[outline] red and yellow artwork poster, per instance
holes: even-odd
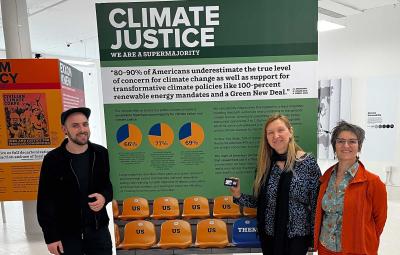
[[[3,94],[3,98],[5,114],[5,118],[8,134],[8,146],[39,145],[47,145],[51,144],[50,141],[48,126],[48,118],[46,98],[46,93],[12,93],[10,94]]]
[[[53,59],[2,59],[0,63],[0,201],[9,200],[35,200],[37,195],[37,189],[42,159],[46,153],[59,145],[64,137],[60,122],[60,114],[63,108],[61,92],[59,60]]]

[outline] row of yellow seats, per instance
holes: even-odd
[[[120,215],[118,204],[114,199],[113,204],[113,213],[115,219],[128,220],[145,219],[150,217],[154,219],[175,219],[180,217],[180,212],[178,200],[172,197],[159,197],[154,200],[153,205],[153,214],[150,215],[149,205],[147,199],[139,197],[130,197],[123,200],[122,212]],[[210,217],[209,203],[207,198],[200,196],[190,196],[192,197],[185,198],[183,202],[183,207],[182,218],[187,219],[199,218],[200,219]],[[241,216],[240,207],[233,203],[233,199],[232,196],[219,196],[214,199],[212,216],[215,218],[237,218]],[[243,208],[243,215],[249,217],[256,217],[256,208]]]
[[[124,238],[122,242],[120,240],[120,236],[118,226],[114,224],[117,249],[147,249],[151,248],[174,249],[183,249],[192,246],[192,235],[191,226],[186,220],[167,220],[161,225],[160,240],[156,246],[156,233],[154,224],[152,222],[144,220],[136,220],[126,224],[124,228]],[[223,248],[229,245],[226,223],[222,220],[218,219],[204,219],[198,222],[196,232],[196,240],[194,246],[200,248]]]

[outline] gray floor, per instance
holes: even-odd
[[[0,255],[45,255],[49,254],[43,240],[42,235],[36,235],[26,236],[24,228],[22,206],[22,202],[5,202],[5,212],[7,223],[1,222],[2,229],[0,232]],[[388,219],[383,233],[381,239],[381,243],[379,251],[379,255],[388,255],[399,254],[398,243],[398,236],[400,232],[400,203],[399,199],[394,201],[389,201]]]

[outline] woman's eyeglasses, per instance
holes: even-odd
[[[356,145],[358,144],[358,140],[356,139],[347,139],[349,140],[345,139],[337,138],[336,141],[337,144],[340,145],[345,145],[347,143],[349,146]]]

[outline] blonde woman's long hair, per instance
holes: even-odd
[[[268,118],[266,122],[263,127],[262,134],[260,140],[257,161],[257,170],[256,177],[254,183],[254,193],[255,197],[258,197],[261,187],[265,181],[267,175],[270,169],[272,163],[271,161],[271,157],[273,150],[269,144],[267,140],[266,130],[269,124],[276,120],[281,120],[289,130],[292,136],[289,140],[288,148],[287,153],[287,159],[284,168],[288,171],[292,171],[296,160],[296,156],[298,151],[302,151],[301,147],[297,145],[294,139],[294,131],[291,125],[289,120],[286,116],[279,114],[274,114]]]

